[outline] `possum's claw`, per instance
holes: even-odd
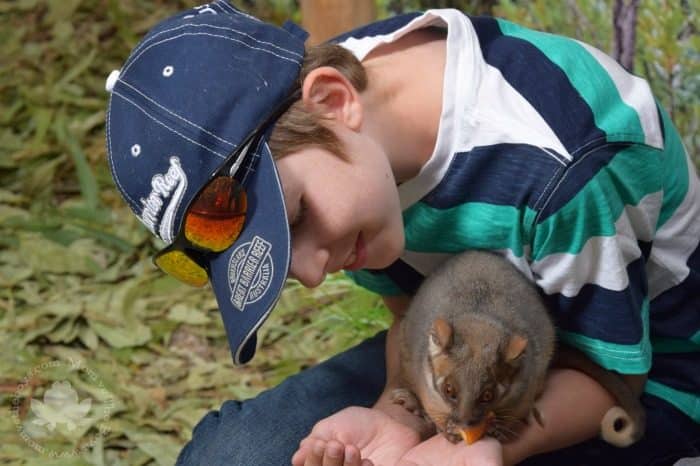
[[[391,399],[392,403],[397,404],[403,406],[406,410],[415,415],[419,416],[423,416],[422,408],[420,404],[414,394],[410,390],[401,388],[399,389],[394,389],[391,394]]]

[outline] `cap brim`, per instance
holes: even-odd
[[[220,310],[235,364],[245,364],[254,356],[256,348],[256,332],[268,316],[277,301],[285,283],[289,268],[291,253],[290,235],[282,188],[273,159],[267,144],[262,142],[256,152],[260,158],[254,168],[254,172],[247,176],[245,182],[248,205],[245,226],[240,237],[229,249],[213,257],[209,263],[210,279]]]

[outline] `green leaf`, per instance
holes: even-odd
[[[74,163],[76,170],[83,199],[87,207],[93,210],[97,208],[99,202],[97,182],[91,170],[83,152],[75,138],[68,130],[65,123],[65,118],[57,118],[54,127],[55,134],[60,143],[66,147]]]
[[[138,448],[147,453],[154,458],[158,465],[163,466],[172,466],[176,462],[178,454],[182,446],[173,440],[165,436],[143,431],[127,430],[126,434],[131,440],[135,442]]]
[[[143,345],[151,339],[151,331],[148,326],[141,324],[135,324],[131,327],[121,326],[115,326],[96,321],[90,321],[89,325],[94,330],[96,334],[107,342],[111,346],[115,348],[120,348]]]
[[[204,325],[210,322],[210,318],[203,312],[199,310],[191,308],[191,307],[184,304],[177,304],[169,310],[167,317],[171,320],[195,325]]]

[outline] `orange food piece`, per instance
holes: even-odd
[[[471,445],[483,437],[486,432],[488,425],[490,421],[493,417],[493,412],[489,412],[482,420],[480,423],[474,426],[462,429],[460,433],[463,439],[467,445]]]

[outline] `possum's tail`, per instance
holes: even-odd
[[[643,433],[645,413],[642,409],[638,414],[632,410],[632,415],[626,410],[619,406],[614,406],[607,411],[601,422],[601,437],[610,444],[620,447],[626,447],[634,443],[642,437]]]
[[[601,436],[606,442],[619,447],[626,447],[638,441],[643,435],[645,430],[646,416],[645,410],[640,401],[618,373],[607,370],[590,361],[584,354],[577,350],[569,347],[560,347],[557,352],[554,364],[561,367],[569,367],[580,371],[591,377],[610,392],[614,397],[618,404],[607,411],[601,422]]]

